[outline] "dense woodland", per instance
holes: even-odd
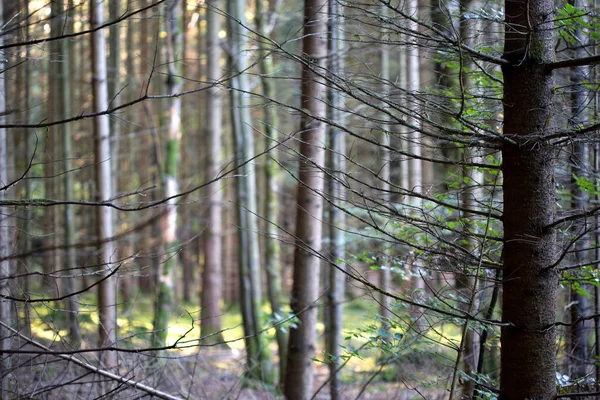
[[[600,395],[600,165],[599,6],[595,0],[304,0],[3,0],[0,7],[0,399],[192,399],[518,399],[595,398]]]

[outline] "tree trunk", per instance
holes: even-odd
[[[251,377],[267,382],[273,381],[270,353],[260,334],[261,326],[260,309],[262,302],[260,267],[260,254],[258,236],[258,210],[255,166],[253,162],[245,163],[253,157],[255,148],[252,130],[252,119],[250,114],[248,93],[250,89],[247,73],[249,63],[246,46],[248,33],[242,30],[246,25],[244,0],[230,0],[229,4],[231,17],[230,22],[230,39],[232,72],[236,75],[232,78],[232,123],[238,174],[236,178],[239,233],[240,237],[239,243],[241,303],[249,373]]]
[[[345,276],[341,269],[345,269],[345,236],[344,232],[345,215],[342,210],[344,198],[344,192],[342,184],[344,180],[346,147],[344,132],[332,125],[329,129],[330,137],[330,162],[331,166],[329,179],[331,202],[329,206],[331,260],[335,265],[327,264],[329,275],[329,289],[327,299],[327,329],[326,346],[329,357],[330,389],[331,400],[337,400],[341,398],[341,384],[338,373],[338,369],[341,362],[341,343]],[[333,81],[343,73],[344,65],[343,60],[344,54],[343,45],[342,5],[336,0],[329,0],[329,68]],[[344,125],[343,104],[339,91],[335,88],[331,88],[329,94],[329,118],[334,124]]]
[[[11,367],[11,356],[3,351],[11,348],[11,339],[12,334],[9,330],[2,328],[0,331],[0,364],[0,374],[1,378],[0,393],[0,400],[7,400],[11,398],[11,387],[10,383],[12,379],[10,375]],[[10,253],[11,241],[7,209],[3,208],[0,214],[0,257],[7,257]],[[3,186],[8,183],[8,153],[7,128],[0,128],[0,185]],[[5,260],[0,262],[0,294],[5,296],[10,294],[9,281],[8,277],[12,274],[12,264],[10,260]],[[0,299],[0,320],[6,324],[11,325],[12,320],[10,301],[6,299]],[[5,71],[6,65],[3,57],[0,61],[0,80],[0,93],[5,94]],[[2,94],[0,97],[0,124],[6,124],[6,116],[5,112],[7,108],[6,97]],[[3,2],[0,2],[0,25],[3,25],[4,7]],[[5,191],[0,189],[0,200],[5,199]],[[4,45],[4,36],[0,34],[0,45]]]
[[[107,73],[108,77],[108,96],[111,108],[118,106],[121,102],[118,95],[120,88],[120,79],[121,75],[120,70],[120,64],[121,46],[120,33],[122,24],[118,23],[113,23],[109,29],[109,48],[108,69]],[[110,119],[111,147],[111,161],[113,180],[113,192],[119,193],[118,181],[119,183],[119,167],[120,129],[121,119],[114,117]],[[121,16],[121,0],[109,0],[109,21],[113,22]],[[115,211],[114,215],[116,225],[119,214]],[[128,24],[133,23],[130,20]]]
[[[144,102],[138,109],[136,121],[140,127],[141,135],[139,142],[139,150],[136,155],[136,166],[138,173],[139,181],[145,186],[149,186],[156,183],[156,178],[151,161],[154,143],[153,142],[151,132],[153,128],[153,121],[151,117],[153,110],[152,102]],[[142,13],[140,23],[138,41],[141,57],[139,57],[139,92],[144,94],[149,85],[150,73],[150,67],[149,63],[152,58],[152,48],[149,40],[154,33],[151,27],[152,17],[151,10],[147,10]],[[155,246],[153,234],[155,230],[156,223],[154,222],[143,229],[140,236],[140,242],[137,246],[143,250],[145,256],[143,259],[144,273],[139,275],[139,286],[141,290],[146,293],[151,293],[154,286],[154,280],[150,271],[154,271],[153,267],[154,261],[151,257],[155,250]],[[142,0],[143,6],[149,6],[153,0]],[[154,198],[154,191],[150,197]],[[150,268],[146,267],[150,264]]]
[[[408,111],[405,143],[407,152],[412,155],[404,165],[408,170],[408,186],[403,187],[417,195],[423,194],[423,165],[422,160],[418,158],[422,155],[422,136],[419,130],[421,123],[420,108],[414,96],[420,91],[420,68],[419,49],[416,35],[406,35],[409,44],[406,49],[406,90],[405,101],[409,104]],[[420,266],[421,262],[417,257],[410,257],[410,266],[413,271],[412,284],[418,300],[424,296],[426,274]],[[405,3],[405,12],[415,18],[419,17],[419,0],[410,0]],[[421,330],[422,320],[421,315],[423,310],[413,309],[413,315],[417,332]],[[413,207],[418,207],[423,203],[419,197],[409,195],[408,204]],[[417,22],[406,20],[408,32],[417,32],[419,27]]]
[[[406,90],[408,95],[407,100],[408,104],[413,104],[410,110],[411,113],[407,119],[407,123],[415,128],[408,128],[409,132],[407,143],[408,152],[417,156],[421,156],[421,134],[418,129],[420,125],[421,118],[419,114],[420,107],[415,102],[417,101],[410,95],[415,95],[420,89],[420,69],[419,48],[416,42],[416,37],[409,36],[409,41],[413,42],[407,48],[407,83]],[[423,191],[422,187],[423,183],[422,160],[417,157],[411,157],[408,162],[410,171],[409,176],[409,184],[408,189],[420,195]],[[418,0],[409,0],[406,4],[406,13],[418,19]],[[419,27],[417,22],[407,20],[407,27],[410,32],[417,32]],[[418,204],[416,199],[411,203]],[[419,276],[417,279],[422,280]]]
[[[223,236],[222,231],[223,221],[222,209],[223,199],[223,189],[220,181],[207,187],[209,200],[206,212],[207,218],[207,229],[204,235],[204,249],[205,253],[204,268],[202,273],[201,312],[201,335],[205,336],[218,333],[222,330],[221,313],[223,261],[222,247]],[[216,178],[220,172],[222,160],[222,99],[219,86],[213,86],[207,91],[206,108],[206,130],[205,137],[207,150],[206,155],[207,162],[205,180],[209,181]],[[209,3],[206,9],[207,29],[206,34],[207,48],[207,82],[217,82],[222,76],[220,65],[221,57],[220,41],[218,35],[221,28],[221,17],[220,13],[225,3],[220,0],[216,0]],[[219,341],[222,335],[218,334],[208,340]]]
[[[301,107],[304,111],[301,117],[301,132],[299,178],[297,197],[296,238],[291,306],[292,311],[299,319],[299,324],[290,330],[288,359],[284,391],[287,399],[310,399],[313,389],[313,363],[316,347],[316,326],[320,260],[317,256],[321,248],[323,205],[322,194],[324,186],[324,150],[326,127],[324,123],[313,118],[312,115],[322,118],[325,114],[325,85],[315,72],[323,73],[327,48],[327,0],[305,0],[303,48],[304,60],[301,85]]]
[[[56,84],[59,89],[61,106],[60,113],[53,117],[57,119],[65,119],[71,116],[71,80],[69,70],[71,60],[69,44],[68,40],[61,40],[59,44],[60,54],[54,55],[60,58],[59,73],[56,77]],[[76,275],[76,269],[75,249],[70,247],[75,241],[74,235],[75,225],[73,205],[66,203],[63,207],[64,228],[63,235],[63,245],[67,246],[65,253],[65,267],[68,275]],[[73,173],[69,172],[72,168],[72,124],[68,123],[61,125],[63,144],[62,167],[64,172],[63,181],[65,200],[73,200]],[[67,319],[70,344],[76,349],[81,342],[81,335],[77,318],[79,310],[79,296],[70,296],[64,303],[67,314]],[[64,33],[72,33],[72,20],[67,13],[72,11],[69,7],[67,12],[61,2],[53,2],[51,7],[56,8],[56,27],[64,27]],[[74,293],[76,286],[74,277],[64,278],[65,293]]]
[[[174,197],[178,192],[178,169],[181,138],[181,97],[174,96],[181,92],[182,86],[179,57],[181,57],[183,31],[181,25],[181,10],[179,0],[171,0],[165,4],[165,24],[167,32],[167,54],[168,74],[167,81],[168,93],[174,97],[170,97],[169,119],[163,180],[165,188],[165,198]],[[154,341],[155,346],[159,347],[167,345],[169,321],[174,305],[174,283],[176,278],[177,256],[175,247],[177,246],[177,214],[176,199],[170,199],[167,204],[167,211],[163,217],[161,230],[162,234],[163,254],[158,265],[154,323],[155,336]]]
[[[548,227],[555,218],[554,170],[555,149],[544,137],[553,131],[554,75],[547,71],[544,64],[553,61],[554,31],[554,4],[552,0],[506,1],[506,24],[504,57],[511,65],[503,65],[504,87],[504,136],[516,143],[503,142],[504,241],[503,300],[502,304],[503,320],[501,343],[501,374],[500,399],[553,399],[556,394],[556,346],[555,319],[557,271],[550,267],[555,260],[556,230]]]
[[[29,110],[32,96],[30,83],[32,73],[30,63],[25,63],[23,70],[23,86],[25,91],[23,94],[23,110]],[[23,230],[25,238],[22,243],[24,252],[32,251],[32,240],[29,234],[33,213],[30,207],[24,212],[23,225]],[[29,162],[33,156],[34,147],[33,134],[26,129],[23,129],[23,134],[25,138],[24,153],[25,164]],[[25,335],[31,335],[31,322],[30,315],[31,305],[27,302],[23,305],[24,315],[24,325],[22,330]],[[26,180],[25,185],[25,198],[28,199],[32,198],[33,186],[32,180]],[[29,294],[31,280],[28,275],[24,275],[22,281],[22,285],[25,292]],[[32,263],[21,263],[22,272],[27,274]],[[30,41],[30,27],[26,25],[25,29],[24,40]],[[24,0],[22,8],[23,12],[28,13],[29,7],[29,0]],[[29,59],[31,50],[27,47],[25,57]],[[29,123],[29,118],[25,117],[25,123]]]
[[[480,198],[479,185],[483,184],[483,175],[475,168],[470,168],[465,165],[478,162],[478,149],[467,146],[463,148],[462,160],[465,164],[461,169],[462,180],[461,189],[461,215],[463,234],[463,242],[466,250],[470,253],[476,250],[476,241],[472,234],[476,232],[475,216],[469,211],[477,208],[476,200]],[[457,360],[457,366],[462,363],[463,376],[460,399],[472,399],[476,380],[474,375],[477,370],[477,346],[475,330],[469,327],[469,320],[465,320],[462,333],[461,346],[458,351]],[[467,258],[462,265],[457,265],[454,274],[455,289],[458,294],[458,308],[468,314],[476,313],[475,307],[476,279],[477,271]],[[467,16],[475,2],[471,0],[460,0],[460,12],[459,29],[461,43],[471,45],[477,33],[477,27],[475,21]],[[461,91],[460,95],[464,102],[464,107],[471,107],[468,100],[475,101],[473,91],[476,90],[469,77],[469,72],[473,67],[472,63],[468,57],[461,55],[460,82]],[[455,370],[455,379],[458,374]]]
[[[102,243],[100,247],[99,262],[102,266],[102,275],[107,278],[98,285],[99,333],[99,343],[100,347],[116,345],[117,331],[116,293],[117,279],[116,275],[108,276],[114,272],[114,265],[110,262],[115,256],[114,242],[107,240],[114,236],[113,217],[113,208],[105,206],[96,207],[97,213],[97,237]],[[112,198],[112,191],[109,116],[103,115],[94,118],[96,182],[96,189],[99,201],[106,201]],[[102,29],[91,33],[93,100],[93,112],[105,111],[108,107],[107,91],[106,48],[105,33]],[[103,10],[104,0],[92,0],[90,4],[90,20],[92,29],[104,23]],[[113,351],[103,354],[102,360],[107,367],[113,367],[117,365],[117,353]]]
[[[390,150],[391,142],[391,134],[388,115],[381,115],[386,122],[381,129],[381,158],[382,162],[380,172],[380,188],[382,199],[387,208],[392,200],[390,195],[391,183],[391,154]],[[382,91],[384,91],[386,97],[389,95],[390,75],[390,58],[389,45],[385,43],[390,38],[387,36],[383,36],[380,51],[380,73],[382,84]],[[383,245],[383,261],[379,272],[380,286],[383,292],[389,292],[391,284],[391,256],[389,246],[384,240]],[[391,298],[382,293],[379,300],[380,304],[380,313],[382,320],[382,326],[385,330],[389,328],[388,319],[392,317],[391,310]],[[389,14],[387,5],[381,5],[381,13],[384,18],[389,18]]]
[[[284,317],[281,272],[281,258],[279,234],[279,180],[278,149],[274,148],[264,159],[265,187],[264,218],[266,222],[265,265],[267,280],[267,294],[271,305],[272,317],[274,321],[281,321]],[[263,39],[259,38],[259,64],[264,101],[268,103],[271,99],[275,99],[276,91],[275,81],[272,76],[275,71],[272,58],[268,53]],[[264,119],[262,123],[265,137],[265,148],[269,148],[277,145],[279,138],[278,130],[280,129],[277,109],[274,105],[266,104],[264,108]],[[288,332],[284,326],[276,326],[276,336],[279,353],[279,381],[282,385],[285,378],[285,367],[287,360]],[[271,33],[267,26],[267,14],[263,6],[263,0],[256,0],[256,27],[259,34],[265,37],[270,37]]]
[[[48,132],[45,136],[44,163],[44,197],[49,198],[58,198],[60,194],[60,180],[55,178],[57,171],[57,164],[59,145],[59,140],[61,136],[61,126],[54,126],[49,128]],[[62,113],[62,88],[58,80],[53,78],[60,75],[61,67],[59,60],[61,50],[60,41],[55,40],[48,43],[49,56],[56,62],[50,63],[47,70],[47,90],[48,119],[59,120]],[[56,250],[44,251],[42,269],[44,274],[43,279],[43,288],[47,295],[52,298],[57,296],[60,291],[58,287],[59,281],[52,276],[60,263],[60,255]],[[53,207],[48,207],[44,213],[44,228],[48,233],[44,245],[53,248],[58,245],[60,235],[59,210]],[[59,36],[63,34],[63,27],[60,23],[62,8],[55,5],[51,9],[50,36]]]

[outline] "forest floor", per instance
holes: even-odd
[[[136,307],[125,308],[120,314],[119,325],[121,331],[119,347],[130,350],[119,353],[119,367],[116,373],[129,381],[125,384],[106,379],[58,356],[66,350],[72,350],[65,340],[66,331],[55,326],[64,326],[61,315],[52,307],[36,307],[31,310],[31,332],[35,341],[51,348],[53,352],[34,354],[17,354],[12,357],[14,387],[18,393],[15,398],[58,399],[104,399],[149,398],[144,391],[130,389],[133,381],[183,399],[283,399],[276,388],[263,386],[244,378],[246,363],[241,318],[236,309],[229,309],[223,315],[223,337],[226,343],[216,346],[198,345],[199,332],[195,312],[183,311],[169,326],[169,343],[177,342],[179,349],[160,353],[134,350],[147,348],[152,330],[151,303],[144,298],[136,299]],[[449,376],[448,371],[435,371],[430,368],[449,355],[430,344],[409,342],[403,348],[398,346],[382,367],[382,354],[377,345],[364,347],[377,335],[378,323],[371,317],[376,313],[368,302],[353,301],[345,309],[344,353],[349,360],[340,373],[342,386],[341,399],[399,400],[420,399],[437,400],[448,396],[444,389],[448,386]],[[80,303],[79,324],[86,339],[83,348],[96,348],[97,317],[93,298],[89,297]],[[321,387],[314,399],[329,399],[328,364],[316,361],[314,391]],[[97,365],[98,352],[72,353],[72,356],[91,365]],[[21,339],[13,342],[13,346],[22,349],[33,348],[22,334]],[[270,340],[270,350],[276,358],[277,350],[272,329],[266,333]],[[321,340],[315,358],[324,358]],[[318,330],[322,338],[323,326],[319,323]],[[453,329],[446,329],[446,335],[450,335]]]
[[[193,357],[187,358],[187,371],[195,371],[194,378],[187,377],[189,399],[240,399],[257,400],[284,399],[272,388],[261,387],[256,384],[245,385],[242,377],[244,372],[245,356],[242,352],[230,349],[211,349],[203,350]],[[396,382],[384,382],[376,371],[356,371],[356,367],[351,370],[342,373],[342,390],[341,395],[343,399],[390,400],[426,399],[431,400],[443,399],[448,394],[436,388],[425,389],[417,387],[413,387],[401,378]],[[329,370],[327,365],[317,363],[315,374],[315,381],[314,392],[328,381]],[[330,398],[329,388],[326,383],[313,398],[317,400]],[[418,373],[413,365],[406,364],[402,375],[415,379],[414,373]],[[414,372],[408,374],[409,369]],[[179,384],[184,383],[178,379]],[[186,395],[180,391],[180,395]]]

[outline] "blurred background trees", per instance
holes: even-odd
[[[583,1],[556,4],[548,0],[497,2],[278,1],[93,0],[2,1],[0,47],[0,351],[3,398],[86,398],[154,395],[160,398],[222,398],[230,395],[308,399],[315,395],[334,398],[411,398],[548,398],[577,392],[577,396],[598,392],[600,316],[598,222],[598,28],[597,4]]]

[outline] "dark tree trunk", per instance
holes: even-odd
[[[503,146],[505,263],[503,281],[503,320],[506,325],[502,328],[501,383],[500,399],[553,399],[556,393],[555,375],[556,347],[555,319],[557,271],[550,267],[555,260],[556,233],[554,229],[548,228],[555,218],[554,177],[555,152],[553,146],[543,138],[553,131],[554,77],[543,65],[553,61],[553,2],[549,0],[506,1],[506,25],[504,58],[511,64],[503,67],[504,83],[504,129],[505,141]]]

